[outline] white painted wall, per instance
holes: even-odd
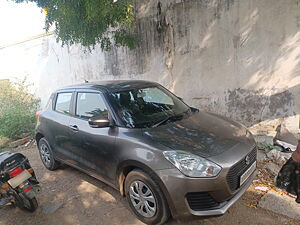
[[[136,5],[138,15],[138,19],[136,31],[139,37],[139,44],[136,50],[130,51],[125,48],[113,49],[109,52],[102,52],[98,45],[92,53],[86,52],[79,46],[61,47],[60,43],[56,43],[53,35],[30,41],[11,47],[0,49],[0,78],[20,77],[27,74],[35,85],[35,91],[44,105],[49,95],[54,89],[71,84],[81,83],[86,79],[92,81],[108,79],[145,79],[159,82],[167,87],[183,98],[191,105],[232,117],[250,126],[263,121],[292,117],[297,129],[300,123],[296,124],[300,110],[299,98],[300,90],[300,2],[296,0],[241,0],[211,1],[189,0],[184,1],[172,0],[162,1],[162,15],[157,16],[157,1],[138,1]],[[157,29],[158,20],[164,24],[164,29],[160,33]]]

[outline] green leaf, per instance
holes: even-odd
[[[79,43],[89,49],[93,48],[97,44],[99,44],[103,50],[108,50],[113,46],[127,46],[132,49],[134,46],[134,38],[131,30],[134,23],[134,12],[131,0],[118,0],[116,3],[112,0],[47,0],[12,0],[17,3],[26,2],[35,2],[40,7],[47,10],[47,14],[45,22],[45,28],[47,32],[53,24],[55,27],[55,32],[57,36],[57,40],[61,41],[63,45],[70,45]]]

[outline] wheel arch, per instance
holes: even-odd
[[[164,184],[162,180],[159,177],[151,168],[144,164],[140,162],[133,160],[128,160],[124,162],[123,162],[118,166],[117,173],[117,182],[116,180],[118,190],[119,190],[122,196],[125,196],[125,180],[128,174],[132,171],[136,169],[142,170],[143,171],[149,175],[152,179],[154,179],[161,189],[167,201],[167,203],[171,212],[171,214],[175,213],[175,208],[172,201],[167,189]]]
[[[37,144],[37,146],[40,140],[41,139],[45,137],[42,133],[38,132],[37,132],[35,136],[35,139]]]

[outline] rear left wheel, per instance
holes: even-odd
[[[38,146],[40,157],[44,165],[47,169],[52,171],[58,168],[59,164],[59,162],[54,159],[52,150],[48,142],[45,138],[41,138],[38,143]]]

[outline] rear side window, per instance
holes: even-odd
[[[79,92],[77,95],[76,115],[77,117],[88,119],[92,117],[99,116],[107,117],[108,115],[108,111],[104,101],[102,97],[99,93],[87,93]]]
[[[72,93],[58,93],[57,96],[55,108],[56,111],[69,114],[70,112],[70,107],[72,95]]]

